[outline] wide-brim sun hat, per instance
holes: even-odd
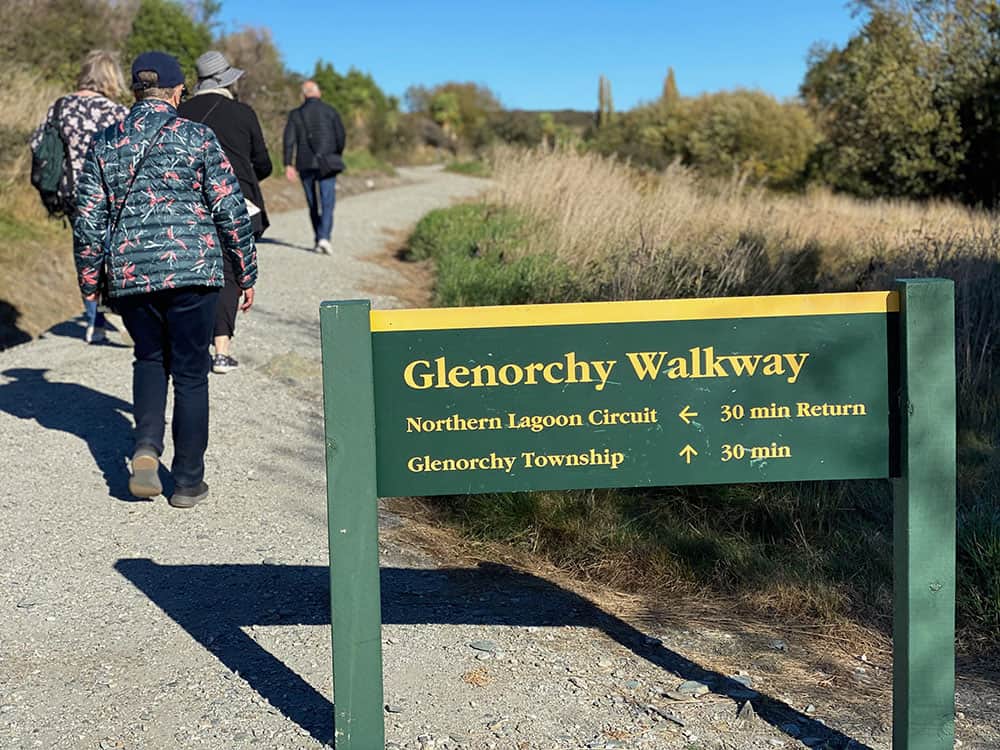
[[[234,83],[245,74],[244,70],[233,67],[222,53],[217,51],[208,51],[196,59],[196,71],[198,79],[195,89],[197,91],[213,88],[226,88]]]

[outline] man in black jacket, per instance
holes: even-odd
[[[302,181],[310,211],[315,240],[314,251],[331,255],[330,237],[333,227],[333,214],[335,202],[336,176],[344,167],[342,157],[345,144],[345,130],[338,112],[320,99],[320,89],[314,81],[306,81],[301,88],[305,102],[290,113],[284,133],[284,159],[287,180],[294,181],[298,176]]]
[[[243,70],[232,67],[226,57],[218,51],[208,51],[196,60],[198,80],[194,97],[182,103],[178,109],[179,116],[207,125],[214,131],[238,179],[250,215],[255,239],[259,239],[269,224],[259,181],[271,175],[272,165],[257,116],[251,107],[236,100],[233,87],[244,74]],[[223,374],[235,369],[239,363],[231,356],[230,345],[235,329],[240,293],[233,264],[228,261],[224,265],[225,285],[219,299],[214,332],[215,353],[212,363],[213,372]]]

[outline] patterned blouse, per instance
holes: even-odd
[[[60,192],[68,198],[75,198],[75,186],[82,170],[85,157],[95,135],[111,125],[124,119],[129,112],[128,108],[109,99],[102,95],[82,95],[73,93],[61,98],[62,106],[59,124],[63,139],[68,148],[72,173],[63,177]],[[31,149],[36,148],[41,139],[43,130],[46,124],[55,122],[56,109],[60,100],[56,100],[49,109],[45,120],[33,134],[31,140]]]

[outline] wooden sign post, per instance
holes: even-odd
[[[953,284],[945,280],[903,280],[894,292],[418,310],[371,311],[369,301],[327,302],[321,306],[327,463],[336,748],[366,750],[384,746],[377,523],[377,497],[542,490],[895,477],[894,747],[903,750],[941,750],[952,747],[954,728],[955,409]]]

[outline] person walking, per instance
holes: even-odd
[[[198,80],[193,97],[182,103],[177,110],[180,116],[209,126],[217,137],[236,174],[250,214],[255,240],[260,238],[269,223],[259,182],[271,175],[272,165],[257,115],[251,107],[236,100],[234,87],[246,72],[232,66],[220,51],[208,51],[195,61]],[[236,368],[239,364],[231,355],[231,341],[235,331],[237,314],[241,293],[232,256],[226,255],[224,259],[224,287],[220,295],[214,331],[215,355],[212,362],[212,372],[223,374]]]
[[[346,138],[344,127],[338,112],[320,99],[321,93],[319,86],[311,79],[302,85],[303,104],[290,112],[283,136],[285,173],[288,180],[294,182],[297,177],[301,179],[308,204],[315,240],[314,251],[329,255],[333,251],[330,240],[333,227],[333,214],[335,205],[336,177],[344,169],[343,154]]]
[[[78,73],[75,91],[58,99],[51,105],[43,122],[34,132],[30,141],[32,152],[40,145],[46,127],[55,127],[62,139],[66,155],[66,164],[56,198],[59,204],[50,208],[67,216],[72,224],[75,218],[76,188],[86,155],[95,135],[111,125],[124,119],[129,109],[115,101],[125,90],[125,83],[116,55],[110,51],[94,50],[87,55]],[[99,310],[97,302],[84,300],[84,310],[86,319],[85,340],[88,344],[102,342],[105,338],[106,319],[103,312]]]
[[[168,500],[173,507],[190,508],[208,496],[204,460],[208,439],[210,346],[223,274],[223,254],[232,256],[243,295],[242,310],[251,309],[257,270],[251,222],[237,177],[210,127],[177,117],[185,79],[176,58],[161,52],[145,52],[132,63],[132,87],[137,100],[124,121],[98,134],[88,155],[78,182],[77,219],[74,223],[74,253],[80,289],[86,299],[96,300],[101,274],[134,342],[133,387],[135,445],[129,489],[136,497],[155,497],[163,492],[157,469],[164,446],[165,415],[168,382],[173,379],[174,407],[172,423],[174,492]]]

